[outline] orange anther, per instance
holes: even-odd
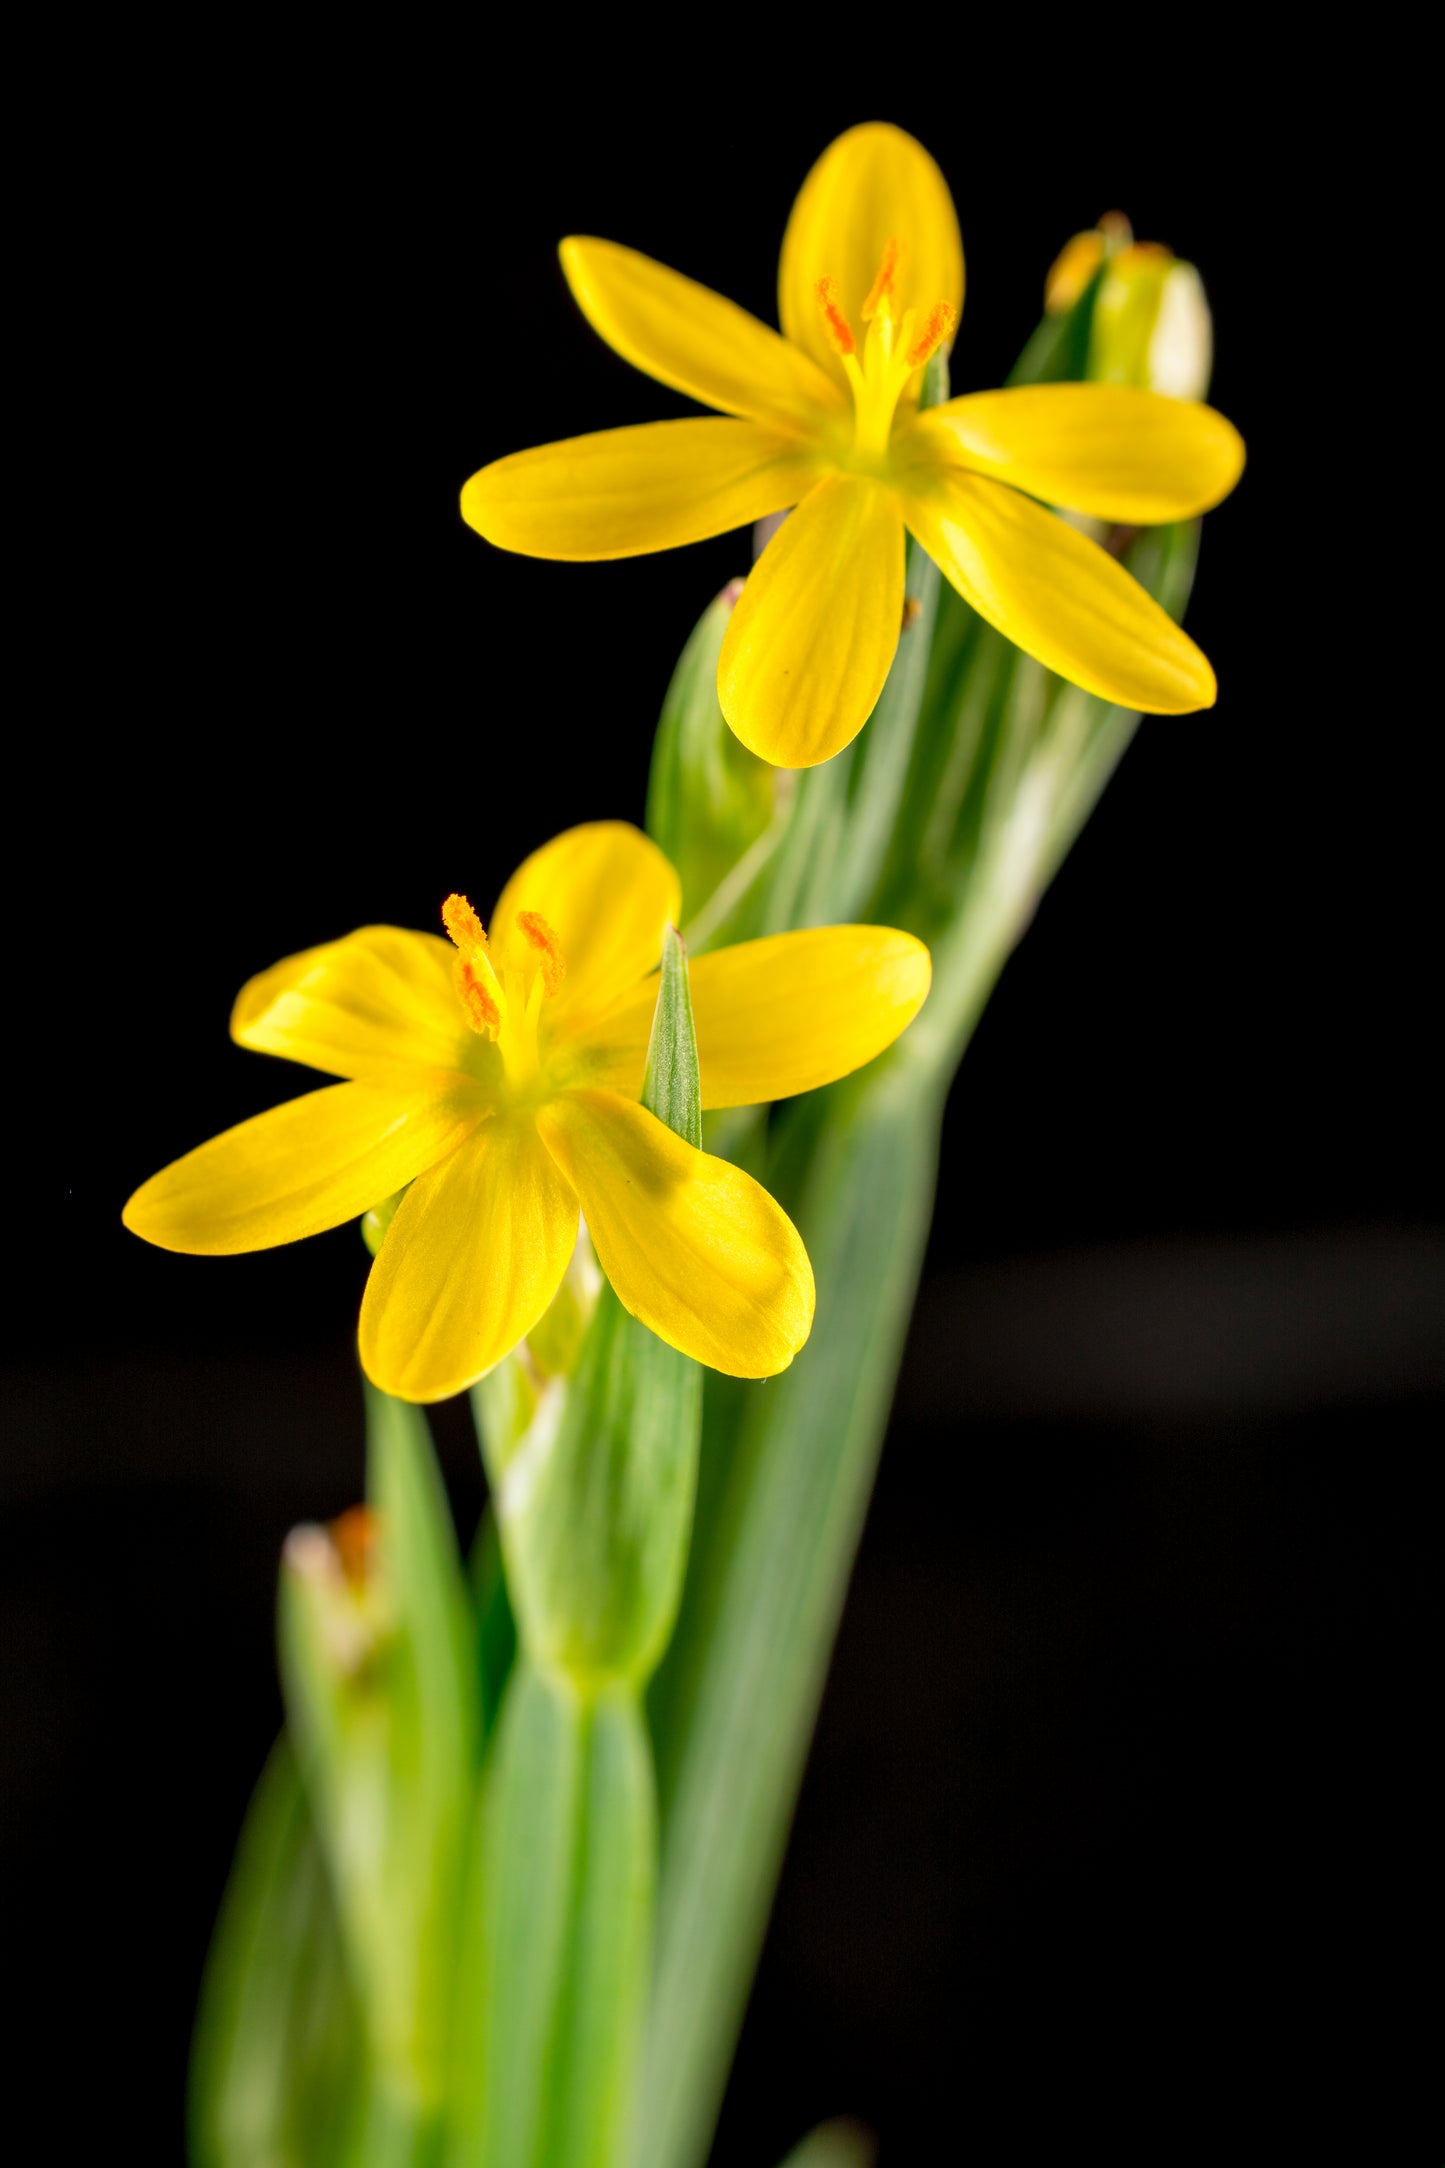
[[[555,995],[566,973],[566,961],[557,934],[540,914],[533,911],[520,911],[517,915],[517,928],[532,948],[539,952],[546,995]]]
[[[483,926],[473,907],[465,896],[454,892],[443,903],[441,913],[446,931],[459,950],[464,954],[473,949],[486,949],[486,938]]]
[[[886,242],[881,264],[862,307],[861,314],[863,321],[868,322],[888,303],[895,299],[897,277],[904,251],[903,244],[898,238],[891,238]]]
[[[951,304],[941,301],[934,304],[921,328],[906,353],[906,361],[912,367],[922,366],[940,346],[952,336],[958,321],[958,310]]]
[[[853,334],[842,308],[839,285],[836,277],[824,276],[815,281],[814,293],[829,340],[838,354],[846,358],[855,352],[855,344]]]
[[[454,966],[454,985],[472,1029],[480,1034],[491,1035],[500,1028],[501,1012],[493,990],[496,983],[484,958],[475,959],[463,956],[458,958]]]

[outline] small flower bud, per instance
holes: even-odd
[[[404,1188],[391,1194],[365,1213],[359,1222],[362,1238],[371,1256],[376,1257],[405,1192]]]
[[[317,1639],[338,1682],[360,1678],[386,1641],[390,1630],[389,1606],[380,1568],[379,1523],[373,1508],[357,1506],[326,1526],[304,1524],[292,1530],[285,1543],[284,1568],[293,1578],[314,1620]]]
[[[1212,320],[1198,272],[1158,243],[1139,243],[1121,250],[1106,264],[1095,302],[1089,349],[1088,375],[1091,381],[1139,386],[1182,399],[1202,399],[1207,389],[1212,365]]]

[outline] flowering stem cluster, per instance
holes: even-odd
[[[262,973],[237,1002],[236,1036],[347,1080],[202,1147],[143,1187],[128,1209],[136,1231],[184,1249],[248,1248],[362,1211],[375,1261],[360,1330],[368,1387],[368,1503],[329,1527],[297,1530],[283,1562],[280,1632],[288,1727],[255,1800],[213,1951],[196,2042],[191,2116],[197,2168],[703,2168],[759,1949],[885,1425],[932,1210],[942,1105],[989,992],[1137,726],[1140,705],[1199,706],[1214,691],[1207,665],[1180,632],[1202,506],[1237,473],[1237,439],[1177,378],[1158,410],[1159,329],[1170,316],[1170,368],[1198,279],[1109,220],[1059,258],[1046,317],[1005,393],[951,401],[947,353],[963,291],[956,222],[932,161],[895,131],[858,130],[825,156],[800,195],[783,258],[784,340],[678,277],[602,243],[568,243],[572,285],[612,344],[735,418],[585,439],[499,462],[468,486],[468,518],[507,546],[586,556],[692,538],[686,492],[699,479],[665,432],[688,428],[723,524],[799,507],[702,618],[679,663],[658,730],[644,836],[613,822],[570,831],[518,870],[487,926],[462,896],[447,899],[444,942],[374,927]],[[465,1567],[417,1406],[470,1385],[491,1500]],[[913,272],[864,185],[932,204]],[[827,634],[863,657],[828,690],[790,680]],[[1057,625],[1025,590],[1032,536],[1056,585]],[[1070,526],[1033,504],[1044,474],[1069,480]],[[846,2168],[852,2141],[820,2133],[809,2161]],[[796,756],[786,773],[757,757],[762,740]],[[1106,457],[1076,434],[1102,414]]]

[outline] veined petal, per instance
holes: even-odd
[[[562,1280],[578,1233],[578,1201],[527,1119],[502,1116],[488,1123],[449,1160],[414,1183],[396,1211],[366,1285],[358,1340],[363,1366],[375,1385],[398,1398],[415,1402],[437,1401],[467,1387],[515,1346],[541,1318]]]
[[[755,1181],[726,1162],[692,1148],[638,1103],[603,1090],[563,1092],[540,1111],[537,1124],[548,1149],[577,1192],[599,1261],[624,1307],[669,1344],[714,1369],[740,1377],[768,1377],[787,1367],[810,1333],[814,1304],[813,1274],[800,1238],[783,1211]]]
[[[607,821],[579,825],[552,839],[529,856],[507,882],[491,919],[491,947],[500,959],[526,954],[516,927],[519,912],[537,912],[558,937],[567,973],[545,1010],[548,1032],[566,1032],[611,1005],[657,965],[666,928],[678,918],[681,897],[678,875],[658,847],[637,828],[625,822]]]
[[[1111,521],[1149,525],[1191,517],[1219,503],[1237,483],[1244,464],[1244,444],[1232,424],[1210,407],[1143,389],[1091,383],[1058,383],[961,396],[917,417],[895,440],[894,453],[903,462],[921,453],[1002,481],[1043,500]]]
[[[690,963],[689,974],[705,1110],[764,1103],[820,1087],[864,1065],[893,1043],[920,1009],[931,982],[931,959],[925,946],[907,933],[883,927],[849,925],[788,932],[713,952]],[[577,1049],[588,1064],[588,1080],[637,1097],[641,1089],[657,984],[654,976],[593,1026]]]
[[[936,474],[904,499],[907,523],[966,601],[1016,645],[1067,679],[1111,702],[1148,713],[1185,713],[1212,705],[1217,694],[1213,671],[1200,650],[1108,552],[1015,490],[958,471]]]
[[[816,478],[816,461],[796,434],[750,420],[703,418],[645,424],[578,437],[504,457],[472,476],[462,490],[461,507],[466,522],[493,544],[515,552],[557,560],[594,561],[664,550],[745,526],[797,502]]]
[[[856,735],[877,703],[902,629],[905,535],[899,503],[892,491],[869,479],[836,473],[818,485],[779,529],[755,565],[727,627],[719,659],[718,696],[729,726],[749,749],[777,766],[811,767],[833,756]]]
[[[348,1081],[304,1095],[233,1127],[171,1164],[136,1190],[123,1210],[125,1226],[158,1247],[193,1254],[230,1254],[272,1247],[317,1233],[359,1216],[450,1154],[487,1115],[481,1094],[464,1086],[450,1095],[407,1095]]]
[[[594,329],[626,360],[662,382],[712,407],[807,434],[822,416],[847,416],[852,409],[844,391],[811,357],[738,305],[636,251],[599,239],[572,236],[560,245],[562,266],[573,293]]]
[[[848,380],[827,336],[814,294],[820,277],[837,278],[842,309],[855,330],[890,239],[902,242],[904,251],[898,274],[899,307],[927,309],[940,300],[961,309],[964,286],[964,262],[958,222],[946,181],[933,159],[915,139],[893,125],[875,122],[855,126],[833,142],[811,169],[794,204],[783,243],[779,274],[780,323],[786,337],[809,353],[842,386]]]
[[[452,983],[453,950],[437,936],[386,926],[374,926],[287,958],[249,981],[236,1000],[231,1019],[231,1035],[241,1045],[345,1077],[406,1090],[415,1089],[426,1072],[468,1072],[480,1043],[467,1027]]]

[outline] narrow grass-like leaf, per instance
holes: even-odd
[[[314,2163],[349,2163],[359,2142],[365,2090],[365,2051],[360,2014],[347,1976],[329,1884],[289,1745],[284,1738],[274,1748],[248,1810],[206,1967],[193,2045],[188,2112],[192,2168],[313,2168]]]
[[[799,1193],[781,1192],[806,1234],[819,1292],[812,1340],[767,1392],[707,1391],[705,1495],[676,1643],[656,1682],[651,1707],[664,1829],[657,1940],[637,2168],[689,2168],[705,2159],[783,1850],[805,1753],[875,1467],[932,1205],[938,1119],[938,1089],[899,1049],[873,1070],[798,1105],[789,1119],[805,1126],[814,1150]]]

